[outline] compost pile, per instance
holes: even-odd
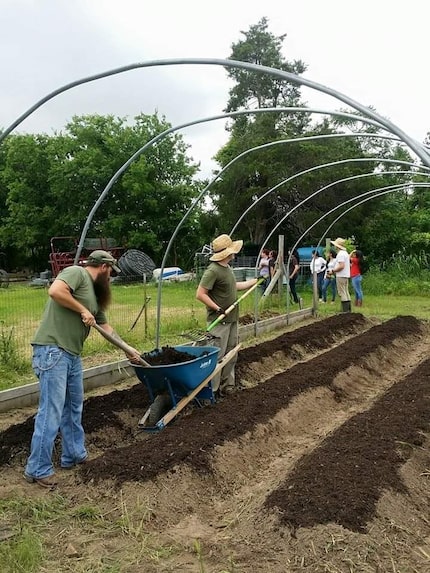
[[[153,353],[146,353],[141,356],[149,363],[149,364],[153,366],[168,365],[178,364],[188,362],[194,360],[196,356],[186,352],[178,350],[172,347],[168,346],[164,346],[157,351],[153,351]],[[202,356],[204,353],[202,351]]]
[[[57,525],[52,533],[58,541],[81,543],[83,557],[98,571],[95,560],[114,553],[120,557],[122,573],[208,572],[329,573],[429,573],[430,564],[430,332],[427,324],[407,315],[380,323],[366,319],[357,312],[315,321],[239,351],[236,372],[240,389],[213,405],[200,408],[190,406],[159,434],[139,433],[136,424],[150,402],[144,385],[134,380],[123,389],[87,398],[83,413],[91,462],[71,472],[58,472],[60,493],[76,511],[93,503],[112,525],[105,539],[89,535],[88,523],[71,521]],[[28,453],[33,423],[31,415],[12,424],[3,419],[0,439],[1,495],[35,495],[34,487],[22,481],[22,466]],[[118,509],[127,507],[127,523],[144,530],[147,552],[138,551],[133,535],[115,534],[113,524],[125,514]],[[70,564],[59,551],[51,571],[66,571]]]

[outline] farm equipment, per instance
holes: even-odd
[[[78,246],[78,239],[71,236],[60,236],[56,237],[52,237],[50,242],[51,250],[49,257],[49,261],[54,279],[64,268],[73,265]],[[107,250],[118,260],[126,249],[121,247],[115,246],[115,240],[110,238],[88,238],[84,241],[84,245],[78,263],[79,264],[86,260],[91,252],[97,249]]]
[[[240,345],[238,345],[225,355],[221,361],[217,362],[219,348],[212,346],[175,346],[174,349],[180,352],[185,352],[196,357],[190,361],[181,363],[146,367],[133,364],[138,379],[146,385],[151,401],[151,405],[139,422],[139,428],[147,431],[154,432],[162,430],[187,405],[194,400],[198,406],[203,406],[203,400],[215,404],[215,397],[212,388],[211,381],[221,370],[238,352]],[[149,354],[148,357],[160,351],[156,350]]]

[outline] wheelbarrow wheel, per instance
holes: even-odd
[[[148,426],[155,426],[158,421],[172,408],[172,404],[171,397],[167,394],[158,394],[151,405],[149,414],[147,422]]]

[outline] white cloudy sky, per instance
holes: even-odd
[[[269,28],[275,35],[288,34],[284,44],[284,55],[288,60],[301,59],[309,66],[304,77],[342,93],[364,105],[371,105],[410,136],[422,142],[430,128],[428,85],[428,18],[430,11],[427,0],[410,0],[405,4],[389,0],[96,0],[0,0],[1,33],[0,38],[0,126],[7,127],[31,106],[50,92],[72,81],[115,68],[146,60],[184,58],[228,58],[232,43],[241,39],[241,33],[265,16],[269,19]],[[189,65],[138,69],[84,85],[62,94],[36,111],[17,128],[16,132],[52,131],[61,129],[74,115],[94,113],[133,117],[139,113],[152,113],[156,110],[174,125],[221,113],[227,102],[229,83],[222,67]],[[214,165],[211,158],[226,138],[223,120],[182,130],[194,159],[201,162],[202,173],[207,176]],[[303,97],[309,106],[332,109],[346,106],[331,97],[303,88]]]

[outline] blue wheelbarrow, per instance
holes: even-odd
[[[215,396],[212,388],[211,381],[221,370],[238,352],[240,344],[224,356],[222,360],[218,362],[219,347],[210,346],[191,346],[181,345],[172,347],[177,351],[187,353],[195,357],[189,361],[175,364],[147,366],[132,364],[139,380],[145,384],[150,398],[151,404],[138,424],[141,429],[152,432],[160,431],[188,404],[193,400],[201,407],[205,401],[215,404]],[[156,350],[151,353],[145,355],[147,359],[161,351]]]

